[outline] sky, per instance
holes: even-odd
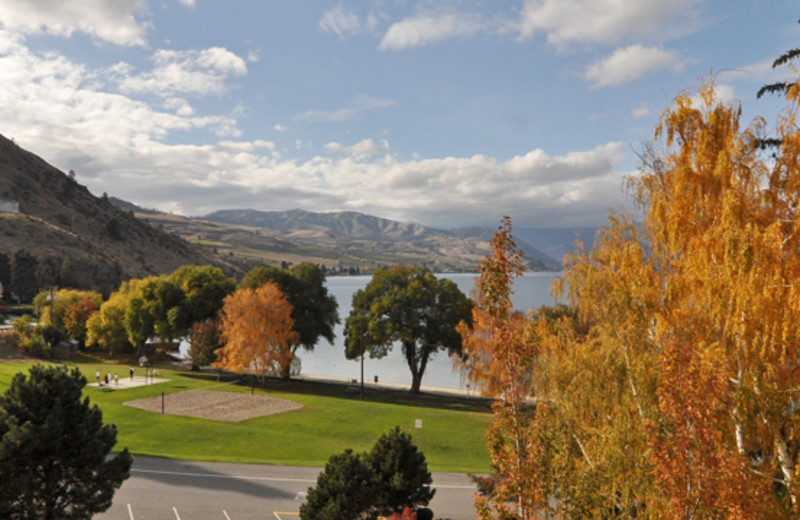
[[[680,93],[713,76],[720,100],[741,105],[744,123],[762,115],[771,124],[783,105],[780,99],[755,98],[761,84],[794,78],[789,67],[772,69],[772,61],[786,50],[800,46],[800,9],[795,2],[770,0],[334,0],[0,0],[0,134],[75,177],[95,195],[107,194],[142,206],[194,217],[222,209],[353,211],[446,229],[467,226],[497,226],[504,214],[525,229],[603,225],[610,211],[633,208],[623,181],[639,174],[639,157],[663,113]]]

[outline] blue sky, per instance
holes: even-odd
[[[221,209],[353,211],[444,228],[475,225],[495,226],[505,213],[520,227],[571,227],[603,224],[610,209],[629,204],[622,181],[638,172],[637,152],[651,139],[660,114],[678,93],[713,73],[721,100],[742,105],[745,123],[759,114],[773,122],[781,100],[754,98],[761,84],[794,77],[788,68],[772,70],[771,62],[785,50],[800,46],[800,10],[795,2],[730,0],[520,0],[516,1],[384,0],[367,1],[149,0],[1,0],[0,15],[0,133],[65,171],[71,170],[96,196],[104,192],[147,207],[194,216]]]

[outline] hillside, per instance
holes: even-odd
[[[370,265],[405,263],[424,264],[437,271],[475,271],[479,263],[489,251],[489,242],[496,231],[488,228],[464,228],[453,230],[441,230],[408,223],[403,223],[355,212],[337,212],[321,213],[298,210],[279,212],[268,212],[252,210],[222,210],[203,217],[204,221],[228,225],[240,230],[263,234],[274,240],[281,238],[296,244],[298,250],[314,248],[321,254],[323,250],[332,251],[335,259],[347,258]],[[535,271],[559,270],[560,266],[557,261],[523,240],[519,240],[518,244],[525,254],[529,269]]]
[[[96,289],[106,293],[116,288],[120,282],[129,278],[168,273],[185,264],[211,264],[221,266],[229,275],[242,272],[237,266],[211,251],[189,243],[176,235],[155,227],[114,206],[105,195],[96,198],[72,176],[64,173],[0,135],[0,200],[5,199],[6,209],[19,210],[0,212],[0,250],[10,257],[18,250],[24,250],[36,257],[40,272],[40,286],[54,285]]]

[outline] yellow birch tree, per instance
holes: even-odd
[[[293,331],[294,321],[291,317],[292,307],[277,285],[269,282],[255,289],[242,288],[225,298],[220,314],[219,329],[221,342],[224,346],[216,351],[218,359],[212,366],[241,373],[250,372],[262,377],[272,374],[276,375],[285,373],[291,364],[292,356],[291,345],[298,341],[298,333]]]

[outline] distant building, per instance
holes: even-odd
[[[19,204],[18,202],[0,197],[0,212],[13,213],[19,213]]]

